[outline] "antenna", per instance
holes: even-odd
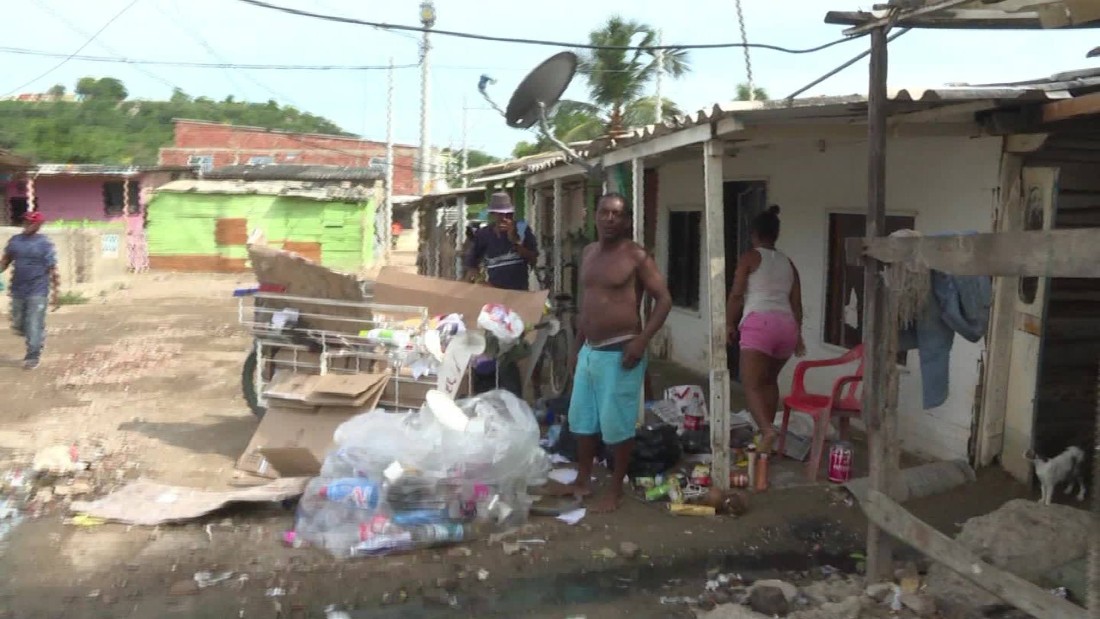
[[[563,141],[554,136],[549,125],[548,113],[559,101],[575,75],[579,59],[573,52],[564,51],[556,54],[541,63],[524,78],[514,92],[504,113],[506,123],[512,128],[529,129],[537,124],[541,135],[556,146],[566,157],[567,161],[582,166],[590,176],[602,177],[600,166],[588,163]]]

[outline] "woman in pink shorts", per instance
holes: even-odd
[[[777,437],[774,420],[779,404],[778,374],[792,355],[802,356],[805,352],[801,331],[802,309],[799,275],[791,260],[783,253],[775,249],[780,227],[778,206],[773,205],[752,221],[751,236],[753,248],[740,257],[727,303],[727,325],[730,343],[740,343],[740,373],[749,409],[762,434],[761,452],[770,453]]]

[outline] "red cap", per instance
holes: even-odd
[[[23,219],[25,224],[39,224],[45,222],[45,217],[39,211],[33,211],[25,214]]]

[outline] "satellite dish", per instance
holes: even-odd
[[[527,75],[514,92],[508,104],[505,114],[507,124],[513,128],[528,129],[539,123],[544,113],[557,104],[573,78],[577,68],[578,58],[573,52],[563,51],[547,59]]]

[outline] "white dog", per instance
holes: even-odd
[[[1082,474],[1082,467],[1084,462],[1085,454],[1081,447],[1071,446],[1054,458],[1044,458],[1036,455],[1034,451],[1030,450],[1025,454],[1025,458],[1032,462],[1041,486],[1041,496],[1039,501],[1045,505],[1051,505],[1054,490],[1061,484],[1066,484],[1065,489],[1066,493],[1072,493],[1073,487],[1077,486],[1077,501],[1084,501],[1086,490]]]

